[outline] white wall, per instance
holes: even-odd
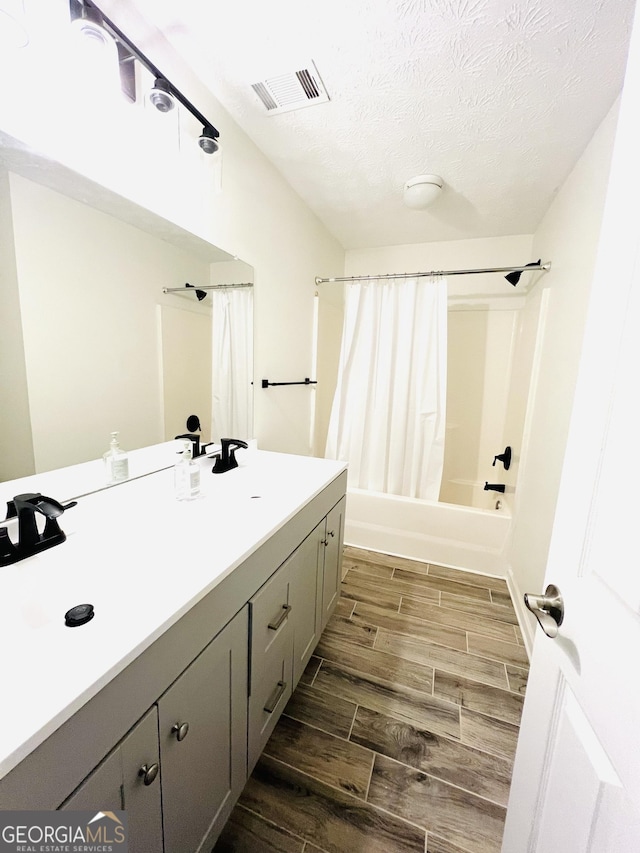
[[[594,135],[582,156],[558,193],[534,236],[533,255],[552,260],[552,269],[540,279],[536,289],[529,297],[527,313],[523,312],[522,336],[529,340],[524,348],[530,360],[537,316],[541,314],[537,353],[534,358],[534,379],[526,420],[526,445],[513,473],[518,479],[514,500],[512,534],[507,556],[517,599],[524,591],[541,592],[542,588],[572,404],[608,179],[618,108],[617,102]],[[513,408],[507,417],[514,417]]]
[[[477,488],[474,483],[490,480],[497,471],[490,466],[494,456],[503,450],[507,389],[510,377],[512,347],[517,309],[524,301],[519,291],[497,274],[452,277],[448,280],[450,333],[448,353],[449,375],[447,394],[447,429],[445,449],[445,467],[441,500],[488,508],[494,506],[497,495]],[[517,235],[508,237],[426,243],[346,251],[345,274],[350,276],[438,270],[482,268],[525,264],[532,260],[531,235]],[[320,328],[320,360],[330,365],[324,385],[331,390],[318,400],[321,411],[316,419],[318,447],[324,448],[329,409],[335,386],[341,317],[338,304],[341,285],[328,283],[319,286],[321,306],[331,321]]]
[[[310,375],[315,276],[342,274],[344,252],[341,247],[191,71],[184,60],[122,0],[102,0],[102,8],[220,130],[222,155],[210,158],[199,150],[196,140],[201,128],[187,115],[181,123],[179,151],[156,144],[157,115],[151,121],[144,111],[126,104],[108,107],[97,99],[72,102],[83,79],[62,46],[68,40],[68,4],[63,0],[30,0],[29,9],[30,45],[14,54],[4,51],[0,59],[0,69],[14,84],[1,89],[0,130],[123,197],[243,259],[255,269],[255,358],[257,377],[285,382]],[[310,452],[310,388],[257,389],[255,410],[256,436],[262,448],[303,453]],[[42,80],[57,97],[42,98]]]

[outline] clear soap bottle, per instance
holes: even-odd
[[[111,433],[111,438],[109,450],[103,456],[106,472],[106,480],[108,484],[111,484],[127,480],[129,475],[128,460],[128,454],[120,447],[118,439],[118,432],[116,431]]]
[[[197,498],[200,494],[200,470],[199,466],[192,458],[192,442],[187,440],[183,442],[183,450],[178,452],[178,459],[175,466],[174,473],[174,479],[175,495],[178,500],[191,500]]]

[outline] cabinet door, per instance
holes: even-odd
[[[121,756],[119,749],[115,749],[84,781],[68,799],[60,806],[60,810],[80,810],[115,811],[124,809]]]
[[[293,603],[291,595],[291,556],[261,588],[250,601],[251,625],[251,671],[249,701],[248,753],[249,773],[251,771],[292,692],[293,644]]]
[[[319,641],[322,629],[321,623],[322,613],[324,544],[325,538],[325,520],[323,520],[303,542],[289,559],[291,563],[291,590],[292,618],[294,630],[293,685],[295,688],[315,647]]]
[[[344,532],[344,517],[346,505],[346,498],[344,498],[331,509],[326,518],[326,525],[322,601],[322,630],[325,627],[338,599],[340,589]]]
[[[160,789],[157,714],[154,706],[110,754],[87,778],[62,806],[62,810],[79,810],[112,811],[124,809],[127,813],[129,853],[162,853],[163,847],[161,794]]]
[[[128,847],[129,853],[146,853],[163,850],[161,787],[157,708],[154,706],[140,721],[123,741],[120,747],[122,770],[124,807],[127,813],[129,842]]]
[[[191,853],[212,846],[246,780],[247,615],[246,608],[210,643],[158,702],[164,826],[165,853]]]

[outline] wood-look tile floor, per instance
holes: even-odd
[[[451,853],[495,853],[500,850],[509,786],[529,665],[506,583],[499,579],[346,547],[341,597],[311,661],[277,725],[216,846],[215,853]]]

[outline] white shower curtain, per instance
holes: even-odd
[[[228,437],[248,440],[253,437],[253,315],[253,290],[249,287],[212,290],[212,402],[212,438],[216,441]]]
[[[442,277],[425,279],[379,279],[347,285],[345,313],[338,381],[331,414],[326,451],[326,457],[349,461],[349,485],[358,488],[437,501],[439,496],[444,456],[446,388],[447,300],[446,280]]]

